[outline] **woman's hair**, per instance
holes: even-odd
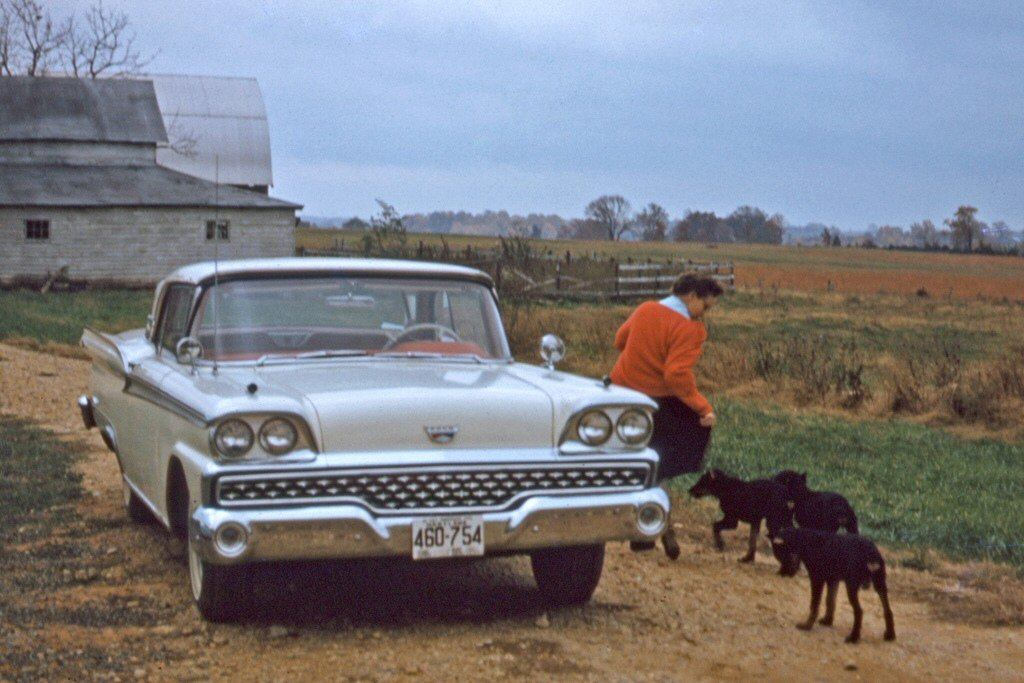
[[[672,293],[676,295],[683,295],[691,292],[702,299],[711,296],[719,296],[723,294],[723,288],[711,277],[698,275],[691,273],[682,273],[675,281],[672,288]]]

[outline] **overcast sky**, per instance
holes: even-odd
[[[982,221],[1005,220],[1015,230],[1024,229],[1024,2],[879,0],[595,2],[429,0],[424,2],[204,0],[107,2],[129,14],[142,50],[160,51],[149,67],[152,72],[256,77],[261,88],[269,116],[275,183],[272,195],[304,204],[306,215],[371,216],[382,198],[404,213],[444,210],[539,212],[578,218],[589,201],[603,194],[622,194],[636,209],[657,201],[676,219],[692,208],[727,214],[744,203],[783,214],[792,225],[818,221],[848,230],[950,217],[961,203],[977,206]],[[89,1],[62,0],[52,3],[56,14],[73,7],[83,12]]]

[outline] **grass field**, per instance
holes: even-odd
[[[1024,531],[1024,357],[1024,259],[866,250],[747,246],[665,245],[543,242],[539,248],[580,253],[609,249],[618,257],[735,260],[738,291],[723,298],[708,317],[709,339],[697,378],[721,415],[709,464],[749,477],[789,468],[808,471],[812,487],[843,491],[858,507],[865,531],[887,543],[918,549],[934,548],[956,557],[994,559],[1024,569],[1021,541]],[[60,352],[72,354],[85,324],[115,332],[144,325],[152,294],[143,290],[39,293],[0,290],[0,338],[39,347],[56,343]],[[541,334],[554,331],[566,340],[569,353],[560,368],[599,378],[610,370],[616,356],[610,340],[633,306],[613,303],[580,304],[504,301],[503,314],[515,357],[527,362],[539,363],[537,348]],[[451,248],[494,247],[496,239],[448,236]],[[300,242],[340,239],[338,231],[302,231]],[[17,438],[21,427],[6,425],[3,439]]]

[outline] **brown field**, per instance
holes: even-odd
[[[862,295],[883,294],[916,294],[957,299],[974,298],[1024,300],[1024,257],[955,254],[946,252],[919,252],[878,249],[803,247],[775,245],[617,242],[590,242],[551,240],[536,240],[529,243],[537,252],[563,256],[567,251],[576,259],[587,256],[623,260],[682,260],[731,262],[735,265],[737,287],[748,290],[825,291]],[[309,248],[355,247],[360,245],[364,232],[299,228],[296,237],[297,246]],[[487,236],[442,235],[416,233],[408,235],[408,246],[414,250],[420,242],[437,247],[445,241],[452,250],[464,250],[468,245],[481,250],[499,247],[499,239]]]

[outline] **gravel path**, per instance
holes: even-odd
[[[1024,681],[1023,583],[1002,567],[943,564],[932,573],[891,566],[889,580],[899,640],[883,643],[881,611],[873,592],[861,593],[865,614],[863,641],[855,647],[842,643],[853,617],[841,591],[836,627],[800,632],[793,626],[806,615],[809,591],[806,578],[781,579],[765,545],[753,566],[735,562],[745,547],[745,528],[727,536],[727,551],[715,552],[709,540],[715,505],[677,500],[676,524],[684,553],[673,563],[659,552],[633,554],[622,543],[609,546],[603,579],[592,602],[584,608],[546,611],[536,596],[526,559],[517,558],[458,564],[374,562],[298,564],[265,567],[259,574],[257,609],[240,624],[211,625],[202,621],[191,603],[182,549],[155,526],[131,524],[121,508],[116,463],[95,432],[83,430],[74,401],[87,388],[88,364],[81,360],[42,354],[0,344],[0,413],[28,418],[67,439],[87,443],[87,456],[80,465],[87,493],[68,514],[42,513],[3,548],[0,561],[6,595],[0,602],[0,680],[237,680],[440,681],[513,680],[624,681],[781,680],[792,681]]]

